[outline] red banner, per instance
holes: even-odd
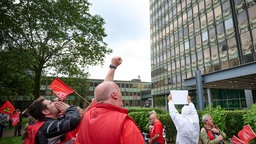
[[[14,114],[10,116],[10,119],[12,123],[12,126],[16,126],[20,121],[20,112],[15,112]]]
[[[60,97],[61,100],[64,101],[68,95],[74,92],[74,90],[67,85],[58,78],[54,78],[56,79],[50,84],[50,87],[55,94],[59,97]]]
[[[250,143],[248,142],[256,137],[256,135],[253,131],[249,125],[248,123],[247,126],[246,124],[240,132],[239,130],[238,136],[243,142],[247,144],[248,143]]]
[[[237,137],[233,135],[232,139],[231,137],[232,143],[233,144],[246,144],[244,142]]]
[[[15,110],[14,106],[7,100],[2,106],[0,109],[0,112],[5,114],[9,114],[12,115]]]

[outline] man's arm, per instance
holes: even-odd
[[[153,142],[155,141],[153,140],[156,140],[160,135],[159,134],[155,134],[154,137],[152,137],[149,141],[150,144]]]
[[[122,60],[120,56],[116,56],[111,59],[111,63],[110,68],[104,80],[105,81],[113,81],[116,68],[122,63]]]
[[[75,129],[78,125],[80,121],[80,116],[76,106],[71,106],[66,109],[65,116],[61,118],[57,119],[46,119],[46,121],[41,127],[38,132],[37,138],[39,142],[48,142],[53,141],[58,142],[60,139],[60,137],[67,133]]]
[[[182,115],[178,112],[174,105],[173,100],[172,102],[172,97],[171,93],[168,97],[168,99],[169,103],[168,101],[169,114],[172,119],[172,120],[178,130],[179,127],[180,122],[181,123],[183,119]]]

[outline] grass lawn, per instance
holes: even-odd
[[[23,140],[22,142],[21,136],[17,137],[12,137],[4,138],[0,138],[0,144],[22,144]]]
[[[11,129],[7,128],[7,130],[3,132],[5,134],[3,134],[4,136],[9,135],[6,137],[0,138],[0,144],[21,144],[23,143],[22,136],[19,136],[13,137],[14,132],[14,128]],[[24,125],[28,122],[28,118],[27,117],[23,117],[22,122],[22,129],[21,133],[23,133]],[[7,127],[9,127],[8,125]]]

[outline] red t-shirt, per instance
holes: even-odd
[[[162,124],[159,120],[155,122],[152,129],[150,131],[150,138],[152,138],[157,134],[159,134],[159,137],[155,140],[153,141],[155,142],[159,142],[160,144],[164,144],[163,133],[163,129]]]

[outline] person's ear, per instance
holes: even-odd
[[[46,109],[41,112],[45,115],[46,115],[50,113],[48,109]]]
[[[114,99],[118,99],[118,97],[116,93],[114,91],[111,95],[112,98]]]

